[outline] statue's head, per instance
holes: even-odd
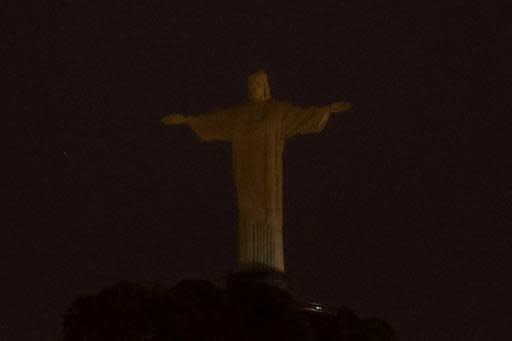
[[[267,74],[262,70],[257,72],[250,75],[248,79],[249,94],[249,98],[251,102],[259,102],[271,100],[271,96],[268,81]]]

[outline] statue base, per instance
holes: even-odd
[[[232,273],[227,276],[226,281],[226,287],[230,288],[238,286],[255,285],[266,285],[278,288],[284,290],[288,290],[290,286],[290,281],[288,276],[284,272],[273,270],[264,269],[260,270],[240,270]]]

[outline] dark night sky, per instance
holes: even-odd
[[[218,281],[224,273],[235,267],[237,215],[229,144],[218,143],[201,144],[188,127],[163,127],[158,120],[170,112],[201,113],[247,100],[247,75],[262,67],[268,72],[273,97],[305,105],[347,100],[354,104],[351,111],[333,116],[322,133],[288,140],[284,154],[285,264],[299,297],[354,309],[362,317],[379,317],[392,323],[402,340],[503,340],[510,336],[510,240],[510,183],[505,181],[505,164],[498,160],[510,158],[496,147],[503,143],[508,127],[490,118],[484,98],[491,94],[487,43],[492,42],[492,32],[480,28],[492,17],[491,8],[470,8],[459,0],[447,5],[399,5],[376,1],[333,1],[328,5],[312,7],[266,5],[261,1],[250,1],[250,6],[174,5],[172,1],[124,1],[115,5],[87,5],[85,1],[62,1],[30,8],[2,5],[13,25],[0,24],[7,35],[1,46],[11,59],[4,66],[4,79],[9,85],[6,100],[8,162],[4,166],[8,200],[0,242],[0,340],[55,340],[60,332],[60,316],[78,293],[92,293],[123,279],[147,279],[170,285],[191,277]]]

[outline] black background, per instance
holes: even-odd
[[[287,140],[284,157],[285,266],[300,298],[350,307],[363,317],[379,317],[392,323],[402,340],[496,340],[510,337],[510,232],[510,184],[504,180],[508,156],[502,149],[509,125],[497,124],[490,113],[493,58],[488,55],[494,40],[493,26],[483,27],[493,19],[493,9],[470,7],[462,1],[443,5],[398,4],[375,1],[336,1],[314,6],[285,6],[256,1],[225,6],[218,3],[177,5],[171,1],[63,1],[23,8],[15,1],[2,4],[4,38],[1,49],[8,59],[3,68],[7,161],[4,165],[7,197],[1,238],[0,279],[0,340],[55,340],[60,334],[61,315],[77,294],[95,292],[122,279],[158,281],[169,286],[189,277],[221,282],[222,275],[236,267],[237,215],[229,145],[218,142],[201,144],[188,127],[163,127],[158,119],[174,111],[193,115],[234,104],[247,99],[247,76],[261,67],[268,72],[273,98],[305,105],[323,105],[339,100],[351,101],[353,110],[332,116],[323,133]]]

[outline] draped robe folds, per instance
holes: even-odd
[[[239,264],[242,270],[272,269],[278,271],[284,271],[283,238],[282,173],[283,175],[282,156],[285,139],[296,135],[321,132],[328,120],[330,112],[328,107],[300,107],[285,102],[266,101],[247,103],[227,109],[198,116],[188,117],[188,122],[201,141],[221,140],[232,142],[233,170],[238,197],[239,219]]]

